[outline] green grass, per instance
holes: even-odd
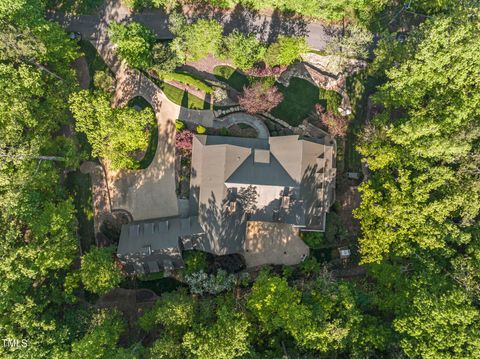
[[[157,80],[155,82],[159,87],[172,102],[183,107],[191,109],[210,109],[210,104],[207,102],[183,90],[171,85]]]
[[[283,102],[272,111],[272,115],[288,123],[293,126],[297,126],[312,113],[315,104],[320,103],[328,110],[337,112],[341,101],[341,96],[335,92],[319,88],[306,80],[295,77],[291,79],[288,88],[278,82],[276,85],[283,94],[284,98]],[[254,81],[260,81],[271,84],[275,83],[273,77],[257,78],[246,76],[229,66],[217,66],[214,70],[214,75],[221,81],[226,83],[238,91],[242,91],[244,86],[247,86]]]
[[[178,71],[178,72],[169,73],[162,76],[164,80],[174,80],[185,84],[190,85],[207,94],[212,94],[215,90],[205,82],[189,73],[185,72]]]
[[[244,86],[249,86],[250,82],[249,78],[233,68],[229,66],[218,66],[214,68],[213,73],[217,79],[221,81],[226,83],[233,88],[238,91],[242,91]]]
[[[94,218],[92,201],[91,182],[90,176],[88,174],[84,174],[77,170],[78,171],[68,173],[66,180],[66,188],[73,198],[76,211],[76,216],[78,223],[78,236],[79,236],[83,252],[87,251],[90,247],[90,246],[95,244],[93,217]]]
[[[93,80],[95,72],[100,71],[105,71],[105,70],[109,71],[108,67],[98,53],[96,49],[89,41],[85,40],[81,40],[79,43],[80,48],[82,52],[85,56],[88,66],[90,76],[91,80],[90,87],[93,88]]]
[[[273,109],[271,113],[275,116],[293,126],[297,126],[312,113],[315,104],[319,103],[323,106],[328,109],[336,110],[335,105],[339,100],[340,95],[339,95],[334,92],[318,88],[308,81],[295,77],[291,79],[288,88],[281,84],[277,84],[277,86],[284,96],[284,99],[280,105]]]
[[[158,129],[156,121],[155,125],[150,128],[150,137],[147,149],[143,158],[139,162],[139,168],[144,169],[148,167],[154,159],[156,152],[158,144]],[[142,110],[148,107],[153,109],[149,103],[141,96],[137,96],[129,101],[128,106],[131,107],[137,106]]]

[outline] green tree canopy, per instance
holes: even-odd
[[[127,107],[112,109],[110,102],[110,95],[99,91],[92,93],[85,89],[72,95],[70,99],[70,108],[76,120],[76,127],[77,131],[85,133],[92,148],[92,156],[99,156],[108,160],[113,168],[117,169],[124,168],[138,168],[138,163],[132,156],[133,152],[138,150],[143,151],[147,149],[149,138],[149,132],[145,130],[152,127],[155,119],[154,113],[149,107],[140,111]]]
[[[112,21],[109,25],[109,33],[111,40],[117,47],[117,51],[121,58],[125,60],[130,66],[140,69],[147,69],[152,66],[153,62],[152,50],[156,39],[154,33],[139,23],[133,22],[126,24],[120,24]]]
[[[306,40],[304,37],[288,36],[279,36],[276,42],[272,43],[268,48],[265,57],[265,62],[270,66],[274,66],[281,65],[286,66],[292,64],[296,60],[300,59],[301,55],[308,52],[308,48]]]
[[[365,157],[370,169],[374,171],[372,179],[362,186],[362,203],[357,213],[362,222],[363,232],[361,247],[364,262],[378,261],[391,252],[403,255],[410,255],[418,249],[440,249],[444,256],[449,256],[452,246],[470,244],[480,207],[480,180],[471,167],[478,165],[479,113],[480,94],[473,89],[478,88],[480,60],[477,54],[480,49],[477,39],[478,23],[465,15],[432,18],[419,27],[404,48],[403,63],[387,71],[388,82],[382,86],[376,98],[387,109],[373,120],[373,125],[365,131],[364,140],[359,149]]]
[[[173,49],[183,61],[195,61],[204,57],[210,54],[214,55],[218,53],[221,44],[223,28],[217,21],[201,19],[192,24],[187,24],[181,17],[173,16],[174,20],[170,26],[171,30],[175,33],[176,36],[171,45]]]
[[[91,322],[87,332],[82,338],[72,343],[71,354],[68,356],[76,359],[91,358],[99,359],[104,358],[118,358],[122,356],[117,355],[122,352],[117,346],[120,336],[125,329],[125,326],[119,312],[115,311],[100,310],[92,316]]]
[[[121,281],[123,277],[121,270],[114,261],[113,253],[115,249],[113,248],[101,248],[93,247],[90,251],[83,255],[81,259],[80,278],[86,290],[96,294],[104,294],[118,285]]]
[[[237,31],[235,31],[223,39],[223,44],[224,48],[222,54],[226,57],[231,59],[235,66],[243,70],[247,70],[253,67],[256,62],[263,60],[265,53],[265,48],[255,36],[256,35],[245,35]]]

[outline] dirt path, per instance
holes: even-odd
[[[85,56],[82,56],[77,59],[73,62],[72,66],[76,71],[76,76],[79,83],[80,88],[83,89],[88,89],[90,84],[91,78],[89,72],[88,65]]]
[[[81,164],[80,169],[81,172],[90,175],[92,184],[92,201],[94,213],[94,229],[96,245],[98,246],[102,244],[103,238],[100,228],[103,221],[111,215],[111,205],[107,183],[105,177],[105,172],[100,164],[90,161],[86,161]]]

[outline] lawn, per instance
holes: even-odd
[[[213,88],[201,79],[196,77],[188,72],[180,71],[170,73],[166,74],[162,77],[165,80],[174,80],[185,84],[190,85],[207,94],[211,94],[215,91]]]
[[[283,94],[284,98],[283,102],[270,112],[275,116],[293,126],[298,126],[313,110],[315,104],[319,103],[329,110],[336,111],[341,102],[341,96],[335,92],[322,89],[305,80],[295,77],[291,79],[288,87],[276,82],[276,85]],[[242,91],[244,86],[248,86],[256,78],[247,76],[229,66],[217,66],[214,70],[214,75],[221,81],[226,83],[238,91]],[[265,81],[273,81],[273,78],[264,78]]]
[[[249,85],[250,81],[248,77],[233,68],[229,66],[216,66],[213,72],[215,77],[221,81],[226,83],[233,88],[238,91],[242,91],[244,87]]]
[[[341,100],[340,95],[334,92],[318,88],[308,81],[295,77],[291,79],[288,87],[278,83],[277,86],[284,96],[282,103],[271,111],[272,115],[273,115],[293,126],[297,126],[312,113],[315,104],[319,103],[327,109],[336,111],[336,109]]]
[[[211,105],[207,102],[201,99],[196,96],[176,87],[153,78],[152,79],[161,90],[162,90],[169,100],[176,104],[186,108],[193,109],[210,109]]]
[[[158,128],[156,122],[155,125],[150,128],[151,135],[149,141],[147,149],[143,158],[139,162],[140,169],[145,169],[150,165],[154,158],[156,151],[158,143]],[[137,96],[129,101],[128,106],[130,107],[134,107],[136,106],[143,110],[145,108],[149,107],[153,109],[151,106],[143,97]]]

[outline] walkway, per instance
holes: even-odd
[[[269,131],[267,127],[263,121],[255,117],[255,116],[244,113],[235,113],[216,120],[215,119],[214,126],[216,128],[227,128],[233,125],[240,124],[245,124],[253,128],[257,131],[257,137],[260,138],[265,139],[269,138]]]

